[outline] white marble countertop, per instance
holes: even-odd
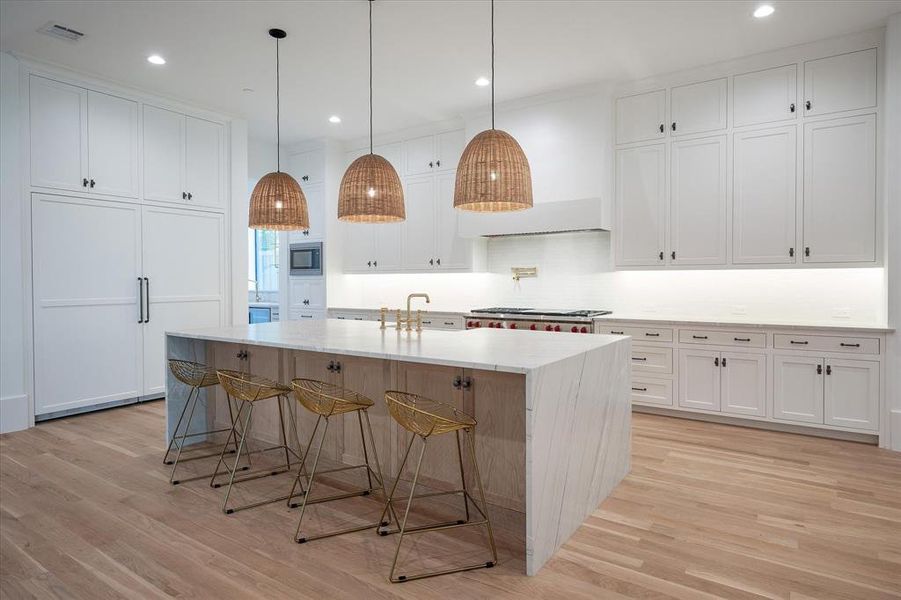
[[[285,321],[216,328],[177,330],[167,331],[167,335],[193,339],[254,345],[443,365],[467,368],[522,373],[564,360],[607,345],[625,342],[627,336],[605,335],[562,335],[550,332],[484,329],[460,331],[426,330],[420,333],[401,331],[391,328],[382,331],[375,322],[326,319],[310,321]]]
[[[604,322],[633,323],[640,325],[658,325],[662,324],[688,326],[727,326],[749,328],[806,329],[830,330],[839,332],[862,331],[873,333],[882,333],[895,331],[884,324],[845,322],[833,320],[788,321],[770,320],[750,320],[739,317],[713,319],[681,318],[666,316],[630,315],[621,313],[595,317],[594,322],[603,324]]]

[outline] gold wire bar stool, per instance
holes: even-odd
[[[173,465],[169,480],[171,484],[176,485],[185,482],[208,478],[210,474],[199,475],[183,479],[175,479],[176,471],[180,462],[184,462],[219,456],[221,451],[180,458],[187,439],[219,433],[230,433],[225,443],[226,453],[234,454],[238,445],[233,426],[235,421],[231,400],[228,401],[229,414],[232,427],[189,433],[189,431],[201,389],[220,384],[215,369],[196,362],[176,359],[168,360],[170,370],[177,379],[190,387],[188,397],[182,409],[163,459],[164,465]],[[169,459],[174,446],[176,450],[174,461]],[[188,415],[183,431],[179,433],[186,414]],[[227,449],[230,444],[233,448]]]
[[[370,399],[354,391],[332,384],[312,379],[293,379],[292,386],[295,398],[304,408],[317,415],[317,420],[302,459],[301,466],[294,480],[288,499],[288,506],[292,508],[302,507],[294,537],[296,543],[303,543],[323,538],[374,528],[389,523],[383,521],[331,531],[313,536],[301,536],[301,528],[306,508],[309,505],[368,495],[374,491],[379,491],[385,496],[384,480],[380,468],[369,416],[367,411],[375,403]],[[338,467],[322,471],[318,469],[322,447],[328,432],[331,417],[356,412],[365,464]],[[315,477],[354,469],[365,469],[368,487],[349,492],[336,494],[311,500],[312,491]],[[318,429],[324,421],[324,425],[310,473],[307,477],[304,469],[309,452],[313,445]],[[304,498],[300,504],[292,502],[295,490],[300,482],[303,475],[307,480],[306,492],[300,491]],[[367,446],[363,424],[364,418],[371,443],[372,459]]]
[[[482,482],[475,455],[474,438],[475,419],[452,406],[414,394],[397,391],[386,391],[385,398],[391,416],[398,424],[413,433],[382,513],[382,520],[391,509],[395,492],[410,453],[414,440],[418,437],[423,441],[403,517],[398,530],[388,531],[383,523],[379,530],[380,535],[400,533],[389,577],[390,581],[395,583],[481,568],[492,568],[497,562],[497,551],[488,513]],[[397,562],[404,536],[409,534],[485,525],[493,560],[410,575],[396,575]],[[429,437],[454,432],[456,439],[462,489],[416,495],[415,491]],[[465,518],[457,520],[406,528],[407,521],[414,498],[434,497],[462,493]],[[461,430],[465,435],[477,485],[480,502],[476,502],[467,489],[463,466],[463,455],[460,438]],[[474,521],[470,519],[469,502],[473,505],[481,516],[480,520]]]
[[[291,388],[283,384],[261,377],[239,371],[219,370],[217,374],[219,382],[226,392],[230,402],[233,397],[239,404],[232,431],[236,435],[240,424],[240,439],[234,464],[230,467],[224,462],[225,450],[221,453],[215,470],[210,480],[211,487],[218,488],[225,484],[217,481],[220,466],[224,464],[229,477],[222,509],[225,514],[231,514],[238,511],[280,501],[286,500],[289,496],[282,496],[251,503],[237,507],[229,508],[228,503],[233,485],[260,478],[277,475],[292,470],[291,455],[300,460],[300,454],[288,444],[288,427],[282,402],[287,403]],[[284,466],[261,469],[249,472],[240,478],[235,478],[242,452],[246,443],[254,407],[257,403],[274,397],[278,404],[281,444],[252,451],[245,451],[246,456],[283,449],[285,461]],[[296,445],[300,449],[295,420],[289,405],[288,414]],[[241,424],[241,414],[246,416]]]

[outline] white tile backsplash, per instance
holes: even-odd
[[[606,309],[629,314],[690,319],[713,319],[733,317],[762,321],[831,321],[879,325],[885,323],[883,268],[613,271],[609,232],[576,232],[563,234],[492,238],[488,245],[488,269],[487,273],[447,274],[338,275],[329,278],[330,306],[372,308],[384,305],[399,307],[411,291],[426,291],[432,296],[431,310],[461,310],[492,305]],[[538,277],[513,281],[510,267],[538,267]]]

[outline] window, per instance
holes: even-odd
[[[276,292],[279,288],[279,239],[278,232],[267,230],[255,230],[249,229],[249,247],[249,268],[248,287],[249,291],[266,292]]]

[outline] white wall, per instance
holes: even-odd
[[[398,307],[410,291],[426,291],[432,295],[431,310],[462,310],[493,305],[605,309],[627,316],[744,320],[767,322],[816,321],[838,324],[884,324],[884,277],[882,268],[832,269],[690,270],[668,271],[612,271],[608,232],[583,232],[578,233],[492,238],[488,244],[488,273],[468,274],[338,275],[330,286],[330,306],[355,308]],[[538,266],[538,278],[512,281],[511,266]]]
[[[887,243],[885,262],[886,266],[888,316],[890,325],[896,328],[901,327],[901,171],[898,167],[901,163],[901,12],[890,17],[886,32],[885,49],[885,96],[886,100],[885,123],[885,180],[884,185],[887,209],[886,223]],[[887,403],[890,411],[889,425],[890,447],[901,452],[901,332],[887,336],[887,366],[885,378]]]
[[[21,171],[19,115],[19,62],[8,53],[0,53],[0,283],[0,382],[0,433],[27,428],[30,420],[25,382],[24,345],[24,302],[23,289]]]

